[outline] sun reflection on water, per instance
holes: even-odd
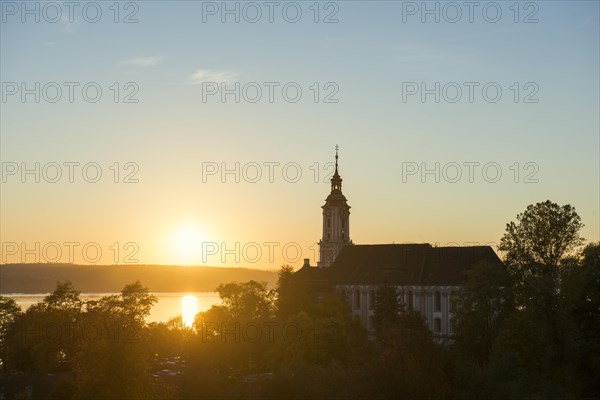
[[[187,295],[182,297],[181,304],[181,312],[183,323],[186,327],[191,328],[193,324],[195,317],[198,312],[198,300],[196,296],[192,295]]]

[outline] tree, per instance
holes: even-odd
[[[301,311],[278,324],[278,334],[271,356],[277,366],[285,365],[294,368],[298,368],[302,365],[309,366],[326,366],[336,362],[346,366],[355,364],[361,358],[366,342],[366,333],[358,321],[352,320],[347,307],[336,291],[323,295],[318,303],[307,312]]]
[[[584,242],[579,232],[584,225],[573,207],[569,205],[560,206],[549,201],[533,205],[529,205],[525,211],[517,216],[518,223],[511,222],[507,225],[505,234],[501,240],[499,249],[506,252],[505,263],[511,276],[515,313],[510,322],[537,333],[537,338],[544,338],[537,346],[520,345],[523,350],[520,354],[529,353],[528,359],[546,357],[552,363],[560,363],[565,361],[569,339],[569,317],[561,308],[560,292],[561,276],[573,262],[572,252]],[[533,349],[538,349],[538,355],[532,353]],[[520,342],[510,335],[515,343]],[[546,370],[542,375],[551,372]]]
[[[382,340],[396,328],[400,320],[400,312],[402,308],[398,296],[395,286],[386,283],[379,286],[375,294],[375,301],[373,321],[375,329],[376,337],[380,340]]]
[[[579,216],[571,205],[560,206],[548,200],[534,205],[529,205],[525,211],[517,215],[517,223],[513,222],[507,223],[506,232],[500,241],[499,250],[507,252],[505,260],[509,265],[521,268],[541,267],[545,269],[558,266],[562,258],[582,244],[584,239],[578,234],[583,225]],[[535,273],[535,268],[530,270]]]
[[[159,300],[156,296],[149,294],[148,288],[143,287],[139,280],[134,283],[126,285],[118,295],[106,296],[97,301],[88,301],[86,305],[87,311],[91,313],[112,314],[113,317],[118,317],[135,324],[144,324],[147,317],[150,313],[151,307]]]
[[[21,313],[21,308],[17,304],[14,299],[0,295],[0,371],[6,368],[5,362],[7,355],[7,347],[5,344],[5,337],[15,320]]]
[[[442,348],[434,343],[432,335],[419,311],[406,310],[399,303],[395,287],[390,285],[382,285],[377,289],[375,308],[375,321],[376,333],[378,341],[375,356],[368,368],[365,380],[369,383],[367,392],[370,398],[443,398],[448,388],[448,380],[444,372],[443,353]],[[436,385],[429,384],[436,381]]]
[[[302,311],[309,312],[312,305],[309,291],[305,283],[294,276],[293,268],[288,265],[283,265],[278,274],[278,279],[276,291],[277,295],[276,306],[277,312],[277,316],[280,320],[284,321],[291,316]]]
[[[457,397],[490,398],[528,398],[533,396],[562,398],[576,396],[579,391],[576,366],[580,357],[581,330],[573,319],[575,304],[581,304],[579,290],[583,287],[580,264],[575,251],[584,241],[578,233],[584,224],[571,205],[560,206],[547,201],[528,206],[525,211],[517,216],[517,222],[508,222],[498,250],[505,251],[504,265],[479,266],[468,272],[467,281],[461,290],[457,316],[458,326],[456,338],[457,362],[456,375]],[[588,300],[589,292],[583,296]]]
[[[507,317],[514,309],[511,289],[512,283],[506,267],[501,264],[481,263],[466,271],[466,280],[459,292],[455,318],[457,322],[455,332],[455,347],[459,348],[462,354],[480,364],[487,362],[492,347]]]
[[[0,296],[0,338],[5,332],[9,325],[12,324],[17,315],[21,313],[21,309],[18,305],[14,299],[4,296]]]
[[[210,382],[210,390],[205,396],[218,396],[222,389],[222,380],[231,377],[229,383],[234,386],[233,382],[239,382],[243,374],[255,373],[264,369],[264,358],[271,344],[268,326],[275,324],[273,315],[274,307],[273,302],[274,292],[267,289],[267,282],[247,281],[246,283],[232,282],[219,285],[216,289],[220,296],[222,304],[213,306],[208,310],[197,315],[194,322],[194,328],[197,334],[190,346],[188,356],[188,371],[192,374],[201,373],[202,377],[194,375],[194,379],[185,381],[186,391],[195,392],[200,382],[206,384]]]
[[[82,335],[74,362],[74,369],[76,373],[77,392],[74,397],[103,399],[124,398],[142,398],[150,396],[152,392],[149,370],[153,352],[149,347],[150,337],[145,319],[149,315],[152,305],[158,300],[139,281],[125,286],[120,294],[103,297],[97,301],[87,302],[86,312],[82,316],[80,323]]]
[[[70,282],[61,283],[59,282],[54,292],[46,297],[41,301],[28,308],[26,312],[17,316],[6,334],[6,342],[8,349],[7,360],[10,365],[26,373],[40,373],[51,372],[72,359],[76,348],[77,337],[74,333],[74,329],[80,316],[83,302],[79,298],[80,292],[74,289]]]
[[[598,322],[600,318],[600,242],[588,244],[582,251],[577,264],[570,268],[568,272],[564,274],[560,289],[563,312],[571,318],[573,335],[576,339],[575,349],[572,353],[578,357],[575,361],[579,375],[581,379],[582,390],[585,395],[592,395],[600,392],[600,384],[598,378],[600,374],[600,326]]]
[[[70,281],[63,283],[58,282],[55,291],[44,298],[43,302],[36,305],[48,310],[59,311],[76,318],[81,311],[81,309],[83,302],[80,298],[81,292],[75,289]]]
[[[267,318],[272,314],[273,304],[273,293],[267,290],[267,283],[252,280],[244,283],[233,282],[219,285],[217,291],[222,299],[223,305],[231,316],[231,318],[240,322],[254,319]]]

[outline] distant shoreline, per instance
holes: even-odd
[[[269,287],[274,287],[277,279],[277,271],[244,268],[197,266],[157,265],[134,264],[118,265],[90,265],[68,264],[30,263],[26,264],[0,264],[0,294],[13,294],[18,293],[23,295],[51,293],[55,289],[57,282],[71,281],[76,290],[87,293],[119,293],[124,286],[138,280],[153,293],[207,292],[214,292],[219,284],[235,281],[242,282],[252,280],[267,282]]]

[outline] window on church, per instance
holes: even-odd
[[[413,310],[414,306],[413,297],[413,293],[412,291],[408,291],[408,296],[407,294],[408,299],[407,300],[408,304],[408,308],[409,310]]]
[[[361,307],[361,294],[359,290],[356,290],[355,293],[355,309],[360,309]]]
[[[456,323],[456,319],[454,318],[453,317],[450,321],[449,327],[450,329],[450,333],[452,333],[456,332],[456,327],[457,329]]]
[[[331,234],[329,233],[327,233],[327,239],[329,240],[331,238]]]
[[[452,291],[450,294],[450,303],[449,301],[450,312],[455,312],[457,308],[457,296],[455,291]]]
[[[369,309],[372,310],[375,308],[375,292],[374,290],[370,290],[369,293]]]
[[[441,293],[438,291],[436,291],[434,295],[434,311],[436,312],[440,312],[441,310]]]
[[[331,220],[329,217],[327,220],[327,227],[330,228],[331,226]]]
[[[439,318],[435,318],[434,321],[434,332],[437,333],[441,333],[441,319]]]

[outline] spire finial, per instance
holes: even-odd
[[[335,171],[333,175],[331,180],[332,188],[332,193],[334,190],[341,191],[341,184],[342,180],[340,176],[339,177],[338,166],[338,153],[339,147],[336,143],[335,150],[336,150],[335,161]]]

